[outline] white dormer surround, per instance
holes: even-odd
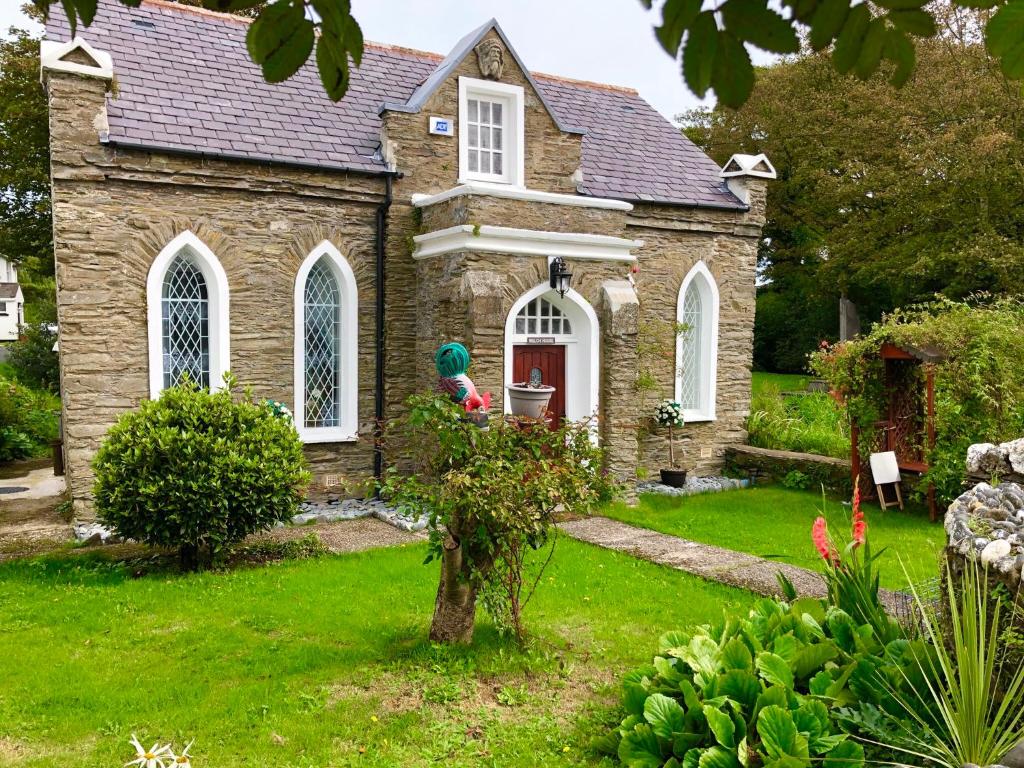
[[[112,58],[109,53],[94,48],[79,36],[63,43],[49,40],[42,40],[40,50],[41,80],[46,70],[71,73],[108,80],[112,80],[114,75]],[[71,60],[71,56],[78,50],[85,59],[92,60],[92,64]]]
[[[637,258],[631,251],[643,246],[643,241],[597,234],[552,232],[486,225],[473,225],[465,224],[415,236],[413,257],[418,260],[460,251],[551,257],[560,256],[570,259],[634,262]]]
[[[765,154],[761,153],[756,155],[740,154],[734,154],[723,166],[719,176],[725,180],[729,190],[743,202],[749,204],[749,189],[748,178],[761,178],[771,180],[777,178],[777,173]]]
[[[548,192],[504,185],[479,182],[468,182],[439,193],[430,195],[418,193],[411,195],[412,206],[423,208],[456,197],[477,195],[544,203],[612,210],[631,211],[634,206],[627,201],[570,194]]]
[[[459,159],[459,182],[480,181],[523,187],[525,175],[525,126],[524,91],[522,87],[494,81],[459,76],[459,119],[458,123]]]

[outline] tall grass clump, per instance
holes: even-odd
[[[751,412],[747,424],[749,445],[771,449],[795,451],[840,458],[848,457],[850,449],[849,425],[844,412],[828,394],[819,392],[784,397],[778,387],[766,382],[753,393]]]

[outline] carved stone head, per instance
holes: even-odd
[[[478,59],[479,68],[483,77],[496,80],[501,78],[504,64],[504,51],[498,40],[486,39],[477,45],[475,49]]]

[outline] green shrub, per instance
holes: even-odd
[[[109,432],[94,461],[96,510],[101,521],[125,537],[156,546],[178,548],[185,566],[194,566],[199,558],[207,560],[228,545],[295,515],[307,480],[301,441],[291,421],[277,416],[268,404],[233,397],[230,387],[212,394],[189,383],[165,390],[157,401],[145,401],[138,410],[123,415]]]
[[[862,701],[883,710],[898,707],[879,679],[909,681],[919,688],[921,675],[906,649],[923,647],[919,641],[899,640],[886,646],[877,640],[870,625],[858,626],[846,612],[815,599],[806,598],[790,602],[760,599],[746,617],[726,616],[716,625],[699,627],[691,633],[664,634],[652,666],[632,672],[623,682],[625,716],[620,726],[598,745],[615,753],[625,765],[639,767],[737,768],[756,765],[804,768],[820,762],[827,768],[856,768],[864,763],[864,749],[839,727],[838,707]]]
[[[58,423],[59,401],[48,393],[38,392],[0,375],[0,462],[43,455],[49,450],[49,443],[58,436]]]
[[[19,381],[34,388],[54,392],[59,391],[59,362],[58,353],[54,352],[53,347],[57,340],[57,334],[47,323],[25,324],[21,330],[22,337],[10,346],[9,363],[15,371]]]
[[[804,490],[809,489],[813,481],[810,476],[798,470],[790,470],[782,479],[781,484],[787,488],[797,490]]]
[[[981,296],[960,302],[940,300],[894,312],[863,337],[833,345],[824,345],[811,358],[810,367],[844,397],[849,418],[860,426],[862,431],[859,443],[865,465],[872,446],[881,442],[875,426],[887,413],[886,368],[878,352],[886,342],[903,348],[936,349],[944,356],[934,366],[936,444],[927,454],[928,471],[917,492],[922,494],[932,482],[943,505],[962,493],[966,474],[964,461],[969,444],[983,442],[998,443],[1020,437],[1024,431],[1024,379],[1018,374],[1024,367],[1024,299],[1015,296],[997,299]],[[903,386],[923,388],[926,366],[916,365],[904,373]]]

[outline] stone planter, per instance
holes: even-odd
[[[524,384],[514,384],[506,387],[508,393],[511,415],[537,419],[543,418],[555,389],[552,385],[543,385],[535,387]]]
[[[687,471],[684,469],[661,469],[660,472],[662,484],[674,488],[680,488],[684,487],[686,483]]]

